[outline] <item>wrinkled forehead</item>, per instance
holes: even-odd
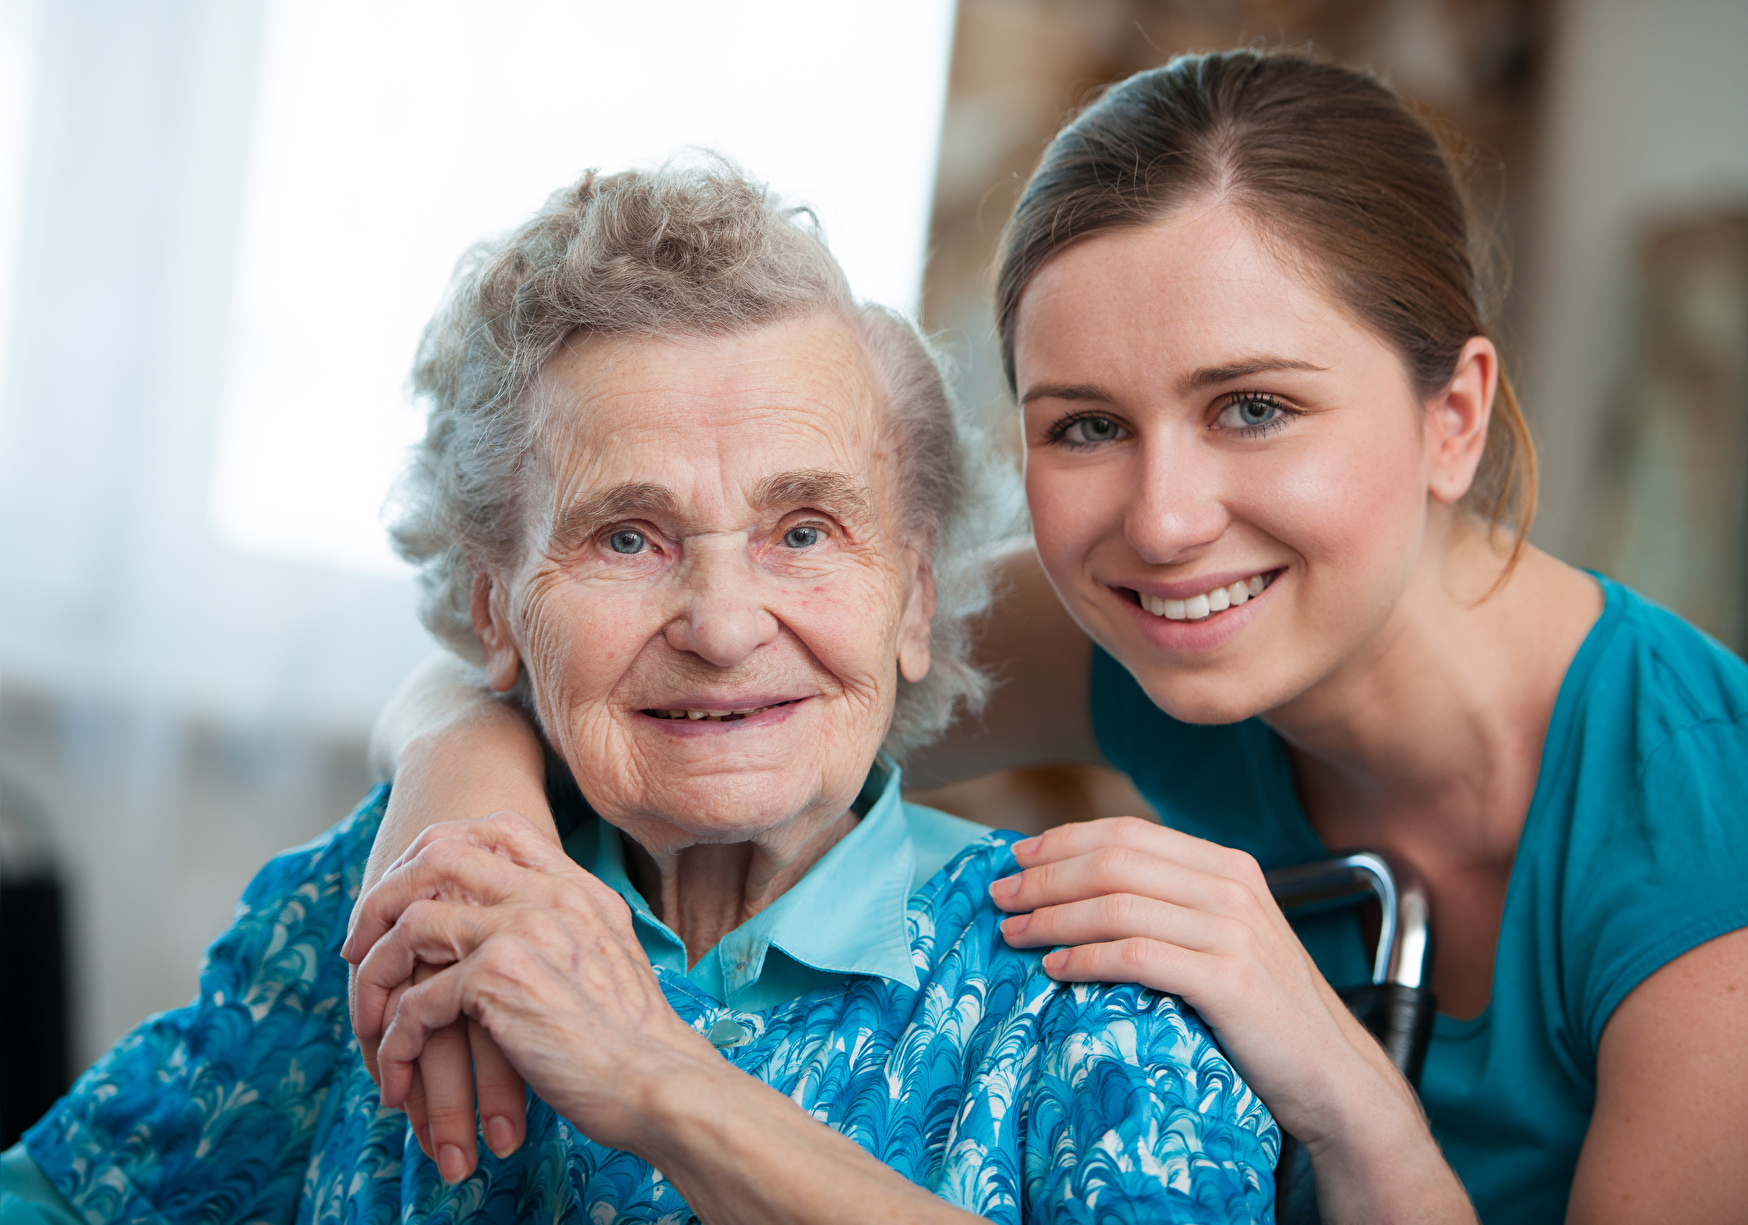
[[[723,337],[586,337],[573,340],[548,363],[536,385],[537,423],[534,444],[536,466],[557,506],[572,504],[611,489],[643,485],[662,490],[677,509],[708,517],[742,510],[792,473],[811,473],[842,489],[861,487],[865,498],[878,501],[888,480],[883,395],[861,344],[846,323],[833,315],[775,323],[755,331]]]

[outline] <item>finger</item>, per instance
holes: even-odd
[[[497,908],[428,900],[415,902],[404,910],[393,928],[374,944],[354,972],[356,1000],[355,1029],[362,1039],[380,1037],[388,1015],[388,995],[398,986],[416,978],[415,969],[422,964],[437,967],[453,964],[468,955],[492,932],[501,927],[511,917]]]
[[[408,1119],[408,1124],[421,1148],[428,1158],[433,1157],[424,1090],[416,1064],[412,1071],[410,1086],[402,1107]]]
[[[1223,875],[1201,870],[1127,846],[1107,846],[1073,858],[1041,864],[991,884],[991,897],[1001,909],[1016,913],[1119,893],[1148,897],[1189,908],[1232,917],[1257,915],[1263,900],[1248,883]]]
[[[457,1183],[472,1173],[478,1161],[473,1069],[470,1056],[467,1021],[463,1019],[431,1032],[418,1058],[418,1075],[424,1087],[424,1103],[429,1125],[429,1140],[440,1175],[447,1183]]]
[[[410,1090],[418,1059],[434,1032],[460,1019],[462,1012],[464,977],[457,967],[449,967],[401,993],[377,1052],[382,1079],[382,1102],[389,1107],[401,1105]]]
[[[1010,917],[1000,924],[1003,935],[1010,947],[1025,948],[1103,944],[1130,938],[1141,938],[1173,944],[1199,953],[1231,952],[1238,937],[1235,920],[1133,894],[1119,893],[1048,907]]]
[[[526,1135],[526,1094],[524,1081],[483,1026],[469,1017],[468,1031],[481,1127],[487,1146],[500,1158],[507,1157],[520,1147]]]
[[[1127,938],[1115,941],[1081,945],[1056,950],[1044,958],[1044,968],[1054,980],[1068,982],[1133,983],[1181,996],[1193,1003],[1204,996],[1210,975],[1219,971],[1215,958],[1163,942],[1137,938]]]
[[[1064,824],[1013,844],[1013,850],[1021,865],[1027,867],[1077,857],[1108,847],[1126,847],[1207,871],[1219,871],[1233,853],[1231,849],[1148,820],[1125,816]]]
[[[424,848],[417,859],[394,868],[359,900],[340,953],[355,965],[394,924],[407,907],[420,901],[439,899],[491,903],[512,896],[521,873],[510,860],[459,835],[440,840]]]

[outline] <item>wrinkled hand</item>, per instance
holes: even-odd
[[[432,826],[359,905],[343,954],[356,964],[355,1027],[362,1044],[379,1039],[375,1054],[383,1103],[393,1107],[413,1100],[421,1058],[435,1047],[460,1051],[463,1024],[480,1073],[483,1112],[487,1084],[503,1072],[481,1064],[481,1050],[493,1050],[554,1109],[599,1143],[636,1152],[643,1146],[644,1099],[659,1085],[669,1090],[689,1074],[719,1071],[720,1056],[669,1007],[635,934],[625,901],[575,864],[530,822],[502,813],[486,820]],[[472,1116],[468,1109],[466,1143],[432,1112],[431,1137],[444,1178],[464,1176],[473,1166]],[[423,1084],[428,1110],[437,1095],[454,1087]],[[433,968],[412,986],[405,985],[420,964]]]
[[[482,1131],[488,1147],[502,1159],[519,1148],[526,1136],[525,1083],[483,1028],[476,1022],[464,1019],[433,1033],[417,1063],[410,1092],[402,1105],[416,1139],[426,1156],[438,1162],[451,1182],[472,1172],[478,1160],[477,1137]],[[371,946],[349,940],[344,950],[355,964],[349,976],[349,1011],[366,1069],[380,1089],[381,1079],[377,1059],[381,1029],[372,1029],[367,1037],[359,1022],[356,963]],[[391,993],[388,1005],[391,1013],[401,992],[437,972],[422,963]],[[420,835],[383,875],[414,859],[430,841],[422,836],[428,827],[421,827]],[[358,917],[375,890],[366,890],[353,911],[351,934],[357,931]],[[521,814],[504,809],[493,816],[521,819]]]
[[[1001,925],[1010,945],[1024,948],[1062,946],[1045,959],[1046,972],[1063,981],[1133,982],[1181,996],[1208,1022],[1236,1067],[1288,1131],[1314,1149],[1351,1131],[1351,1112],[1369,1098],[1375,1110],[1380,1088],[1418,1117],[1417,1100],[1369,1033],[1329,987],[1271,896],[1259,866],[1250,855],[1135,818],[1122,817],[1061,826],[1013,847],[1023,870],[990,886],[996,904],[1013,915]]]

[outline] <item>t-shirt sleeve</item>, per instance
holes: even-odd
[[[1024,1169],[1028,1223],[1040,1225],[1098,1219],[1162,1222],[1248,1222],[1272,1219],[1273,1170],[1279,1154],[1280,1134],[1272,1116],[1236,1072],[1197,1015],[1173,997],[1139,987],[1082,985],[1057,998],[1045,1015],[1040,1067],[1028,1095]]]
[[[1592,1059],[1612,1012],[1631,991],[1658,969],[1704,942],[1748,925],[1748,754],[1748,716],[1712,719],[1673,731],[1644,755],[1634,788],[1590,842],[1576,835],[1565,883],[1566,990]]]
[[[231,927],[210,948],[201,971],[199,996],[188,1006],[149,1018],[117,1042],[23,1138],[38,1169],[86,1222],[192,1220],[213,1222],[292,1219],[325,1096],[340,1061],[350,1057],[345,964],[338,955],[368,850],[388,796],[385,786],[327,834],[270,862],[247,887]]]

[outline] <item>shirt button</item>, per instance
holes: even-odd
[[[708,1040],[719,1049],[727,1049],[742,1046],[751,1041],[751,1034],[745,1027],[731,1019],[725,1018],[715,1023],[706,1034]]]

